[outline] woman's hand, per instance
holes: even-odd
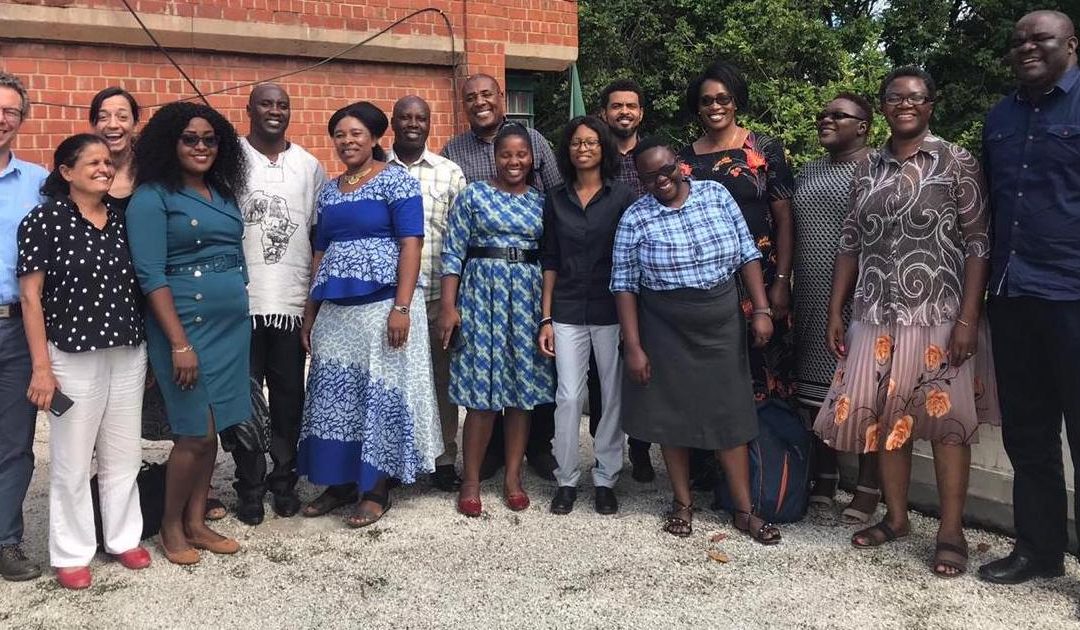
[[[173,348],[172,355],[173,372],[174,382],[183,390],[188,390],[193,389],[198,378],[198,358],[193,348],[187,346],[185,350],[180,352]]]
[[[31,403],[35,405],[39,410],[47,410],[51,405],[52,399],[55,392],[59,388],[59,384],[50,366],[45,366],[33,368],[29,389],[28,387],[27,396]]]
[[[302,323],[300,333],[302,346],[305,352],[310,355],[311,353],[311,343],[310,338],[314,322],[314,318],[312,317],[305,316]]]
[[[791,300],[791,291],[790,284],[786,278],[777,278],[769,288],[767,293],[770,306],[773,312],[772,318],[776,321],[781,321],[786,320],[789,315]]]
[[[948,344],[949,360],[950,365],[958,368],[978,351],[977,330],[973,321],[970,326],[955,322],[952,328]]]
[[[847,352],[844,340],[846,332],[842,317],[828,317],[825,343],[828,350],[838,361],[846,358]]]
[[[396,309],[392,309],[388,317],[388,325],[387,325],[389,345],[393,348],[400,348],[406,343],[408,336],[410,325],[410,318],[408,314],[402,313]]]
[[[554,358],[555,352],[553,326],[549,321],[540,327],[537,341],[541,355],[550,358]]]
[[[647,385],[651,379],[651,366],[648,356],[641,346],[637,345],[628,347],[624,345],[624,355],[625,367],[629,372],[631,380],[635,383],[643,386]]]
[[[448,306],[441,309],[437,324],[443,350],[445,350],[449,348],[451,338],[455,329],[461,325],[461,320],[460,313],[456,307],[452,306]]]
[[[766,313],[756,313],[752,315],[751,324],[751,328],[754,338],[753,347],[764,347],[770,340],[774,331],[772,318]]]

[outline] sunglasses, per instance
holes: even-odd
[[[218,137],[212,135],[210,136],[201,136],[193,134],[180,134],[179,141],[185,146],[191,148],[197,147],[200,142],[208,149],[212,149],[218,147],[219,143]]]
[[[699,105],[702,107],[709,107],[714,104],[718,104],[725,107],[731,105],[734,101],[733,97],[727,94],[719,94],[717,95],[703,95],[699,97]]]
[[[678,167],[678,161],[663,165],[655,171],[643,173],[639,174],[639,178],[642,183],[647,186],[651,186],[655,184],[660,177],[671,179],[673,177]]]
[[[821,121],[827,119],[837,122],[848,119],[852,119],[865,122],[866,119],[858,116],[839,111],[822,111],[816,116],[816,120]]]

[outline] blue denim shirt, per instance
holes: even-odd
[[[994,223],[994,239],[990,291],[995,295],[1024,296],[1059,301],[1080,300],[1080,71],[1074,66],[1062,76],[1050,93],[1037,103],[1027,100],[1018,92],[1006,97],[989,112],[984,129],[984,169],[987,177]]]
[[[41,186],[48,173],[41,166],[20,160],[12,153],[8,164],[0,173],[0,305],[18,302],[19,292],[16,267],[18,257],[17,236],[18,226],[26,215],[43,200],[39,192]]]

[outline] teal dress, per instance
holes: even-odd
[[[173,434],[184,436],[206,436],[209,412],[213,413],[217,432],[250,418],[249,353],[251,328],[246,288],[247,278],[242,247],[243,225],[240,211],[233,200],[223,198],[215,190],[211,201],[190,189],[170,192],[156,183],[140,186],[131,198],[126,217],[132,259],[144,295],[166,286],[171,290],[177,314],[198,357],[199,373],[194,389],[182,391],[172,379],[172,354],[170,344],[150,308],[145,320],[150,362],[162,393]]]

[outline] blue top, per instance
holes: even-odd
[[[41,166],[20,160],[11,152],[9,163],[0,173],[0,304],[16,303],[19,299],[19,291],[16,270],[18,251],[16,234],[22,220],[32,209],[44,200],[39,191],[42,184],[49,173]]]
[[[650,194],[640,198],[627,209],[619,223],[614,242],[612,275],[609,289],[613,292],[638,292],[640,287],[658,291],[686,288],[711,289],[730,279],[744,264],[762,257],[750,233],[739,206],[724,186],[714,181],[689,180],[690,192],[683,206],[679,208],[668,208]]]
[[[519,194],[505,192],[486,181],[470,183],[456,198],[449,216],[449,222],[441,254],[444,275],[462,275],[467,258],[468,247],[515,247],[523,249],[537,249],[543,232],[542,210],[545,197],[531,186],[526,192]]]
[[[311,291],[312,299],[354,304],[391,298],[396,290],[400,249],[399,238],[424,236],[423,206],[420,183],[401,167],[388,166],[353,192],[341,193],[337,177],[327,182],[319,192],[316,203],[317,223],[314,252],[324,254],[313,281]]]
[[[998,103],[988,114],[983,137],[984,169],[988,182],[995,237],[992,252],[990,290],[997,295],[1034,297],[1051,300],[1068,301],[1080,299],[1080,83],[1080,69],[1073,67],[1064,74],[1050,92],[1037,103],[1030,102],[1018,91]]]

